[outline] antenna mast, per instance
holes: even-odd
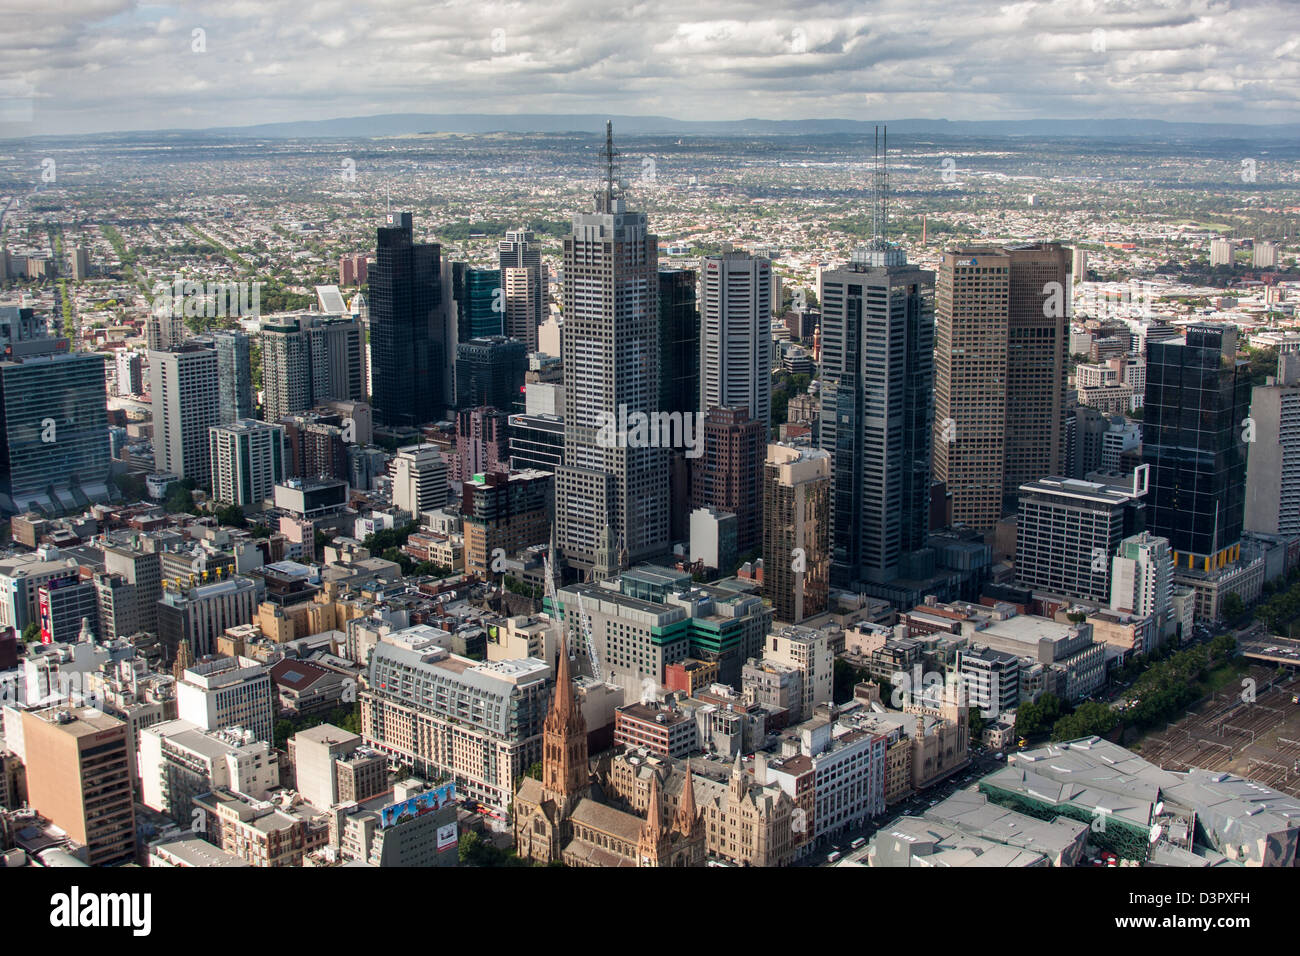
[[[614,209],[615,179],[615,158],[619,155],[613,146],[612,129],[612,121],[607,121],[606,128],[606,141],[604,153],[606,167],[605,186],[603,194],[597,193],[597,212],[613,213]]]
[[[875,150],[873,176],[873,205],[872,209],[873,229],[873,243],[882,248],[887,230],[887,202],[888,190],[887,167],[887,126],[883,130],[878,125],[875,129]]]

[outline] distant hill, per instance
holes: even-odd
[[[887,123],[891,133],[914,136],[1131,138],[1164,141],[1192,138],[1199,140],[1300,140],[1300,124],[1264,125],[1171,122],[1137,119],[983,121],[956,121],[940,119],[853,120],[839,119],[702,121],[680,120],[669,117],[592,114],[427,114],[404,113],[193,130],[151,131],[150,135],[211,136],[265,138],[369,138],[431,133],[567,133],[601,136],[606,119],[613,120],[617,135],[753,136],[758,135],[868,135],[876,123]],[[125,132],[104,137],[140,135]]]

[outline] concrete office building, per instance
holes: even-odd
[[[1016,655],[974,643],[968,649],[958,650],[956,667],[961,679],[961,690],[965,695],[964,704],[978,709],[987,720],[1013,712],[1020,703],[1020,681],[1021,659]]]
[[[486,580],[492,567],[494,553],[499,549],[507,556],[512,556],[522,549],[547,542],[550,534],[552,509],[553,475],[546,472],[528,470],[477,474],[464,482],[461,509],[465,547],[465,570]]]
[[[736,548],[738,554],[744,554],[762,547],[763,472],[767,443],[767,428],[762,422],[753,418],[746,407],[711,407],[704,418],[702,428],[703,454],[691,462],[690,509],[709,508],[736,515]]]
[[[549,315],[549,301],[546,271],[540,259],[540,246],[530,230],[508,230],[504,239],[498,242],[498,265],[505,294],[505,326],[502,333],[523,343],[529,353],[538,352],[538,330]]]
[[[945,253],[936,283],[935,398],[933,477],[945,483],[951,499],[951,520],[988,533],[1002,516],[1014,509],[1019,486],[1045,476],[1060,474],[1064,460],[1066,364],[1069,331],[1068,304],[1069,250],[1051,242],[1034,244],[963,248]]]
[[[206,731],[186,720],[178,719],[156,723],[142,730],[139,739],[141,802],[152,809],[169,815],[180,826],[187,829],[192,821],[193,798],[218,788],[227,788],[257,800],[265,799],[268,793],[280,785],[280,768],[267,741],[255,739],[251,731],[240,728],[228,730]]]
[[[1111,596],[1111,561],[1123,539],[1144,530],[1147,467],[1141,467],[1131,486],[1049,477],[1022,485],[1016,533],[1016,575],[1023,586],[1057,595],[1105,603]]]
[[[126,724],[93,708],[73,709],[56,707],[22,713],[21,720],[29,805],[88,850],[87,862],[93,866],[124,864],[135,861],[135,824],[129,764],[134,758],[128,749]]]
[[[669,550],[669,500],[668,449],[660,439],[647,447],[628,447],[619,414],[658,412],[660,388],[657,236],[649,233],[645,214],[629,210],[614,188],[612,130],[607,130],[608,183],[596,195],[595,211],[574,215],[572,233],[564,238],[563,365],[565,441],[563,463],[556,471],[557,545],[567,563],[580,570],[594,569],[605,537],[613,538],[619,568],[660,557]]]
[[[267,317],[261,320],[259,334],[262,350],[264,395],[263,418],[272,423],[288,415],[304,411],[329,400],[365,401],[366,395],[364,348],[365,338],[361,322],[352,316],[337,316],[314,312],[295,312]]]
[[[339,804],[366,802],[387,791],[387,756],[362,748],[362,737],[330,724],[323,724],[297,732],[288,742],[288,752],[295,772],[296,790],[315,807],[324,811]]]
[[[1168,540],[1143,532],[1121,540],[1116,556],[1112,560],[1110,606],[1112,610],[1149,618],[1154,621],[1160,639],[1173,635],[1177,626],[1173,605],[1173,558]]]
[[[274,486],[285,478],[284,428],[251,419],[244,419],[211,428],[209,433],[212,480],[212,497],[215,502],[228,505],[238,505],[257,510],[272,497]]]
[[[905,571],[906,556],[922,548],[929,526],[934,405],[934,273],[907,265],[901,250],[861,250],[847,266],[821,274],[823,380],[818,439],[820,447],[830,453],[833,521],[831,579],[836,587],[852,587],[861,581],[889,582]]]
[[[541,755],[541,732],[546,710],[550,665],[534,659],[477,663],[450,653],[425,636],[390,635],[380,638],[370,655],[368,687],[360,693],[362,730],[366,742],[414,767],[416,772],[428,778],[452,777],[459,792],[504,812],[511,802],[515,783]]]
[[[207,731],[218,731],[237,726],[251,731],[258,740],[272,742],[275,707],[275,691],[268,668],[260,662],[244,657],[220,657],[209,660],[200,661],[187,668],[177,686],[177,711],[179,719],[188,721]]]
[[[830,455],[824,451],[773,444],[768,446],[764,468],[762,553],[764,562],[763,593],[771,599],[776,620],[786,623],[796,623],[826,610],[829,595],[830,537]]]
[[[799,672],[802,698],[799,706],[791,715],[793,720],[811,720],[816,706],[830,703],[832,699],[833,667],[834,655],[830,648],[827,633],[820,629],[798,626],[787,626],[774,631],[765,638],[763,657],[764,662],[792,668]]]
[[[228,628],[252,623],[264,592],[264,586],[259,578],[231,577],[211,583],[195,584],[199,576],[191,573],[189,585],[168,579],[163,581],[164,591],[158,603],[158,637],[167,660],[175,660],[180,644],[185,643],[195,658],[216,653],[218,639]],[[209,572],[201,572],[202,580],[207,581]],[[223,573],[220,567],[215,574]]]
[[[1279,353],[1278,371],[1271,383],[1253,388],[1250,415],[1254,430],[1254,440],[1250,447],[1247,466],[1244,526],[1246,530],[1271,534],[1300,534],[1300,352]]]
[[[135,616],[140,630],[156,634],[158,626],[157,603],[162,595],[162,567],[160,551],[146,546],[152,542],[136,537],[127,545],[111,545],[104,548],[105,569],[107,573],[119,575],[133,588],[135,601]]]
[[[399,449],[392,462],[392,504],[415,517],[427,511],[443,507],[448,500],[448,468],[440,450],[436,445],[423,444]]]
[[[701,412],[723,407],[748,409],[749,417],[762,423],[765,433],[770,424],[772,354],[771,319],[771,262],[739,250],[702,258],[700,265],[699,291],[700,333],[700,395],[698,407]]]
[[[210,427],[219,424],[220,411],[219,402],[220,396],[217,351],[198,343],[192,343],[149,353],[151,394],[154,420],[154,458],[156,471],[191,479],[200,484],[207,484],[211,476]]]

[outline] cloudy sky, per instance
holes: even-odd
[[[250,124],[399,112],[586,113],[658,114],[688,119],[797,118],[813,117],[994,119],[1127,117],[1265,123],[1300,122],[1300,2],[1293,0],[828,0],[810,3],[580,0],[448,0],[204,0],[158,5],[119,0],[0,0],[0,136]]]

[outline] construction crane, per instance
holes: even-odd
[[[598,681],[602,680],[600,665],[583,606],[580,588],[577,593],[579,624],[585,644],[593,677]]]

